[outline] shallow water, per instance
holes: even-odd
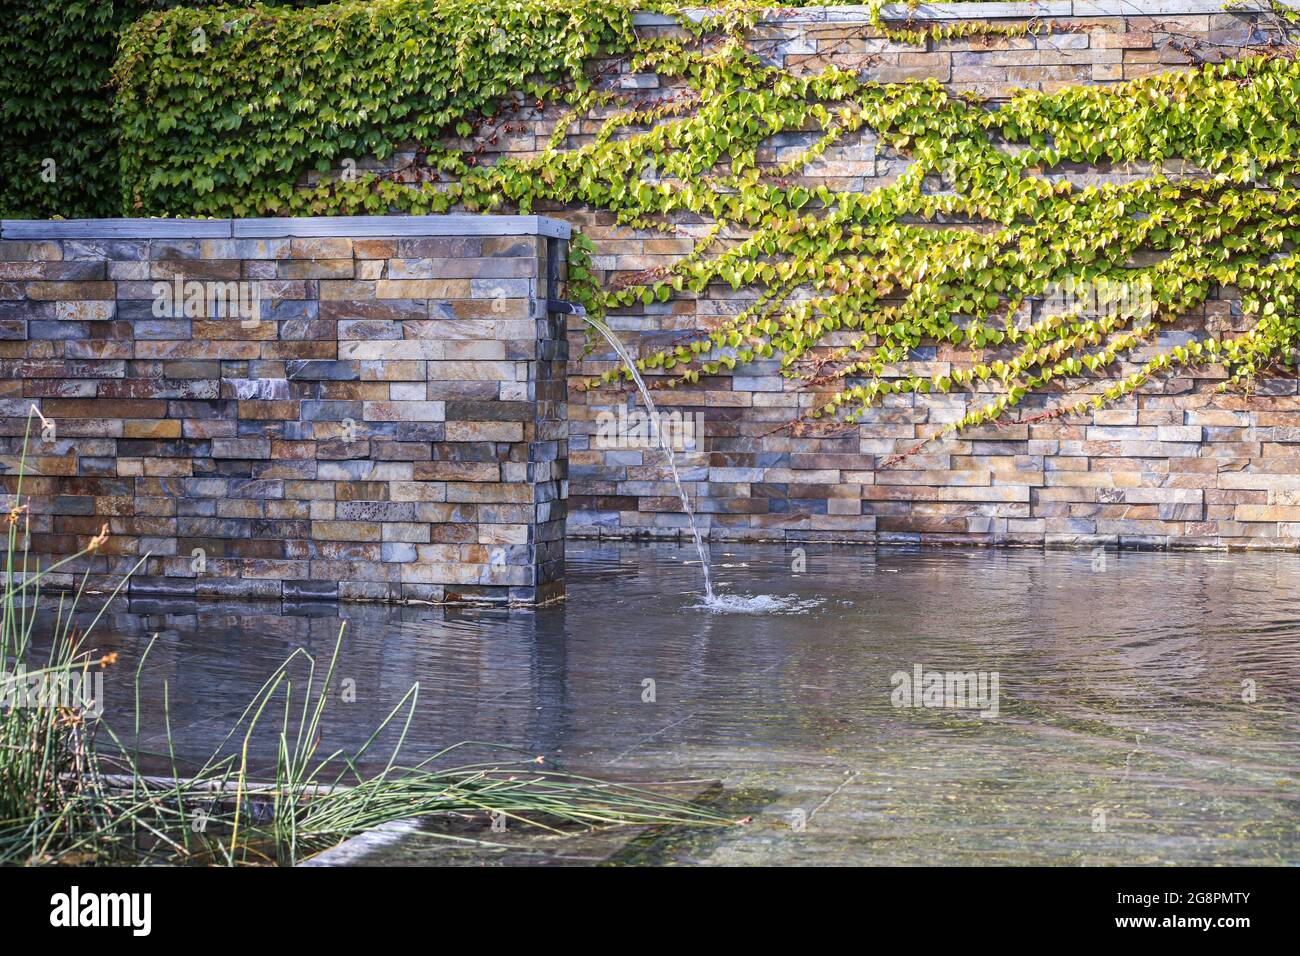
[[[183,759],[205,757],[220,741],[270,670],[296,647],[327,657],[343,615],[349,622],[338,678],[355,682],[356,702],[332,704],[326,746],[356,747],[414,682],[420,695],[403,753],[409,763],[465,738],[518,748],[564,768],[624,780],[717,779],[719,804],[754,821],[745,827],[671,834],[615,859],[728,864],[1299,863],[1300,842],[1300,555],[1111,552],[1101,562],[1084,553],[968,550],[867,550],[805,545],[803,574],[793,547],[713,545],[714,574],[723,606],[703,607],[693,546],[574,543],[568,550],[568,601],[539,611],[312,605],[187,604],[134,600],[109,611],[94,644],[122,653],[106,680],[107,720],[120,731],[132,725],[135,663],[150,633],[160,635],[142,671],[144,748],[166,751],[160,707],[166,683],[174,747]],[[922,670],[998,674],[997,717],[969,709],[893,706],[891,675]],[[417,842],[378,857],[407,862],[438,857]],[[455,756],[458,763],[504,752],[478,746]],[[267,761],[275,742],[269,732],[253,748]]]

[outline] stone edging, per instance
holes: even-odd
[[[0,240],[84,239],[128,239],[329,237],[333,236],[364,237],[514,236],[533,235],[569,240],[572,226],[563,221],[543,216],[432,215],[428,216],[364,216],[228,219],[130,219],[0,220]]]
[[[401,841],[406,837],[421,831],[420,818],[407,818],[386,822],[349,838],[304,861],[297,863],[296,867],[321,867],[354,866],[376,852]]]
[[[1109,17],[1201,15],[1223,13],[1260,13],[1270,9],[1266,0],[1243,0],[1239,4],[1226,0],[1025,0],[1018,2],[987,2],[923,3],[912,9],[905,4],[887,4],[880,11],[885,20],[960,20],[1021,19],[1041,17]],[[776,8],[761,15],[764,22],[805,23],[868,21],[870,10],[864,6],[834,6],[830,7]],[[638,13],[633,17],[636,26],[670,26],[677,22],[673,16],[655,13]],[[686,11],[686,16],[697,21],[715,11],[709,8],[698,8]],[[1300,0],[1278,0],[1283,5],[1300,10]]]

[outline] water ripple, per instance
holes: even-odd
[[[122,668],[107,678],[108,718],[118,729],[131,724],[134,664],[151,634],[161,635],[142,673],[144,745],[165,753],[164,688],[170,699],[173,742],[184,759],[207,756],[269,671],[295,648],[328,655],[343,617],[349,622],[338,678],[352,681],[356,699],[333,704],[324,747],[357,747],[415,682],[420,688],[404,754],[412,762],[464,738],[494,741],[578,770],[631,779],[715,776],[755,817],[756,824],[719,842],[685,842],[663,851],[672,860],[730,863],[1084,863],[1300,862],[1300,555],[1113,553],[1102,563],[1071,552],[851,548],[714,545],[713,560],[722,582],[714,605],[702,603],[699,568],[690,544],[571,544],[566,602],[538,610],[181,604],[137,601],[114,606],[95,641],[122,654]],[[894,706],[893,677],[919,666],[925,671],[998,673],[999,715],[987,720],[970,710]],[[814,815],[804,831],[790,829],[795,811]],[[274,760],[273,738],[254,757]]]

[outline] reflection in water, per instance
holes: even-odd
[[[807,573],[793,574],[788,550],[775,546],[714,546],[718,593],[776,595],[784,613],[719,614],[700,607],[694,550],[673,545],[578,545],[568,549],[568,601],[538,611],[124,601],[102,621],[95,646],[122,652],[122,663],[107,676],[107,720],[122,733],[134,720],[134,664],[152,633],[160,634],[142,674],[143,750],[166,752],[161,703],[167,685],[173,741],[182,758],[203,759],[217,746],[268,673],[296,647],[328,657],[342,616],[350,621],[338,678],[355,682],[356,702],[332,704],[325,747],[358,747],[412,683],[421,685],[418,706],[403,754],[408,764],[461,739],[519,748],[570,770],[629,780],[717,778],[729,794],[752,794],[753,825],[717,834],[689,834],[657,845],[658,859],[723,863],[1137,863],[1300,862],[1300,726],[1300,556],[1117,553],[1097,571],[1086,553],[861,550],[807,545]],[[982,720],[973,711],[893,707],[890,676],[918,665],[934,671],[999,672],[999,718]],[[456,755],[457,764],[502,753],[484,745]],[[267,733],[254,756],[271,761],[274,737]]]

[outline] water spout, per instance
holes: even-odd
[[[665,451],[670,471],[684,508],[699,557],[703,574],[706,605],[716,603],[711,581],[708,556],[689,499],[679,475],[670,441],[664,438],[663,430],[659,426],[657,409],[631,355],[623,344],[605,324],[588,315],[583,310],[577,312],[588,324],[603,336],[625,364],[644,400],[649,414],[652,434],[656,439],[656,444]]]

